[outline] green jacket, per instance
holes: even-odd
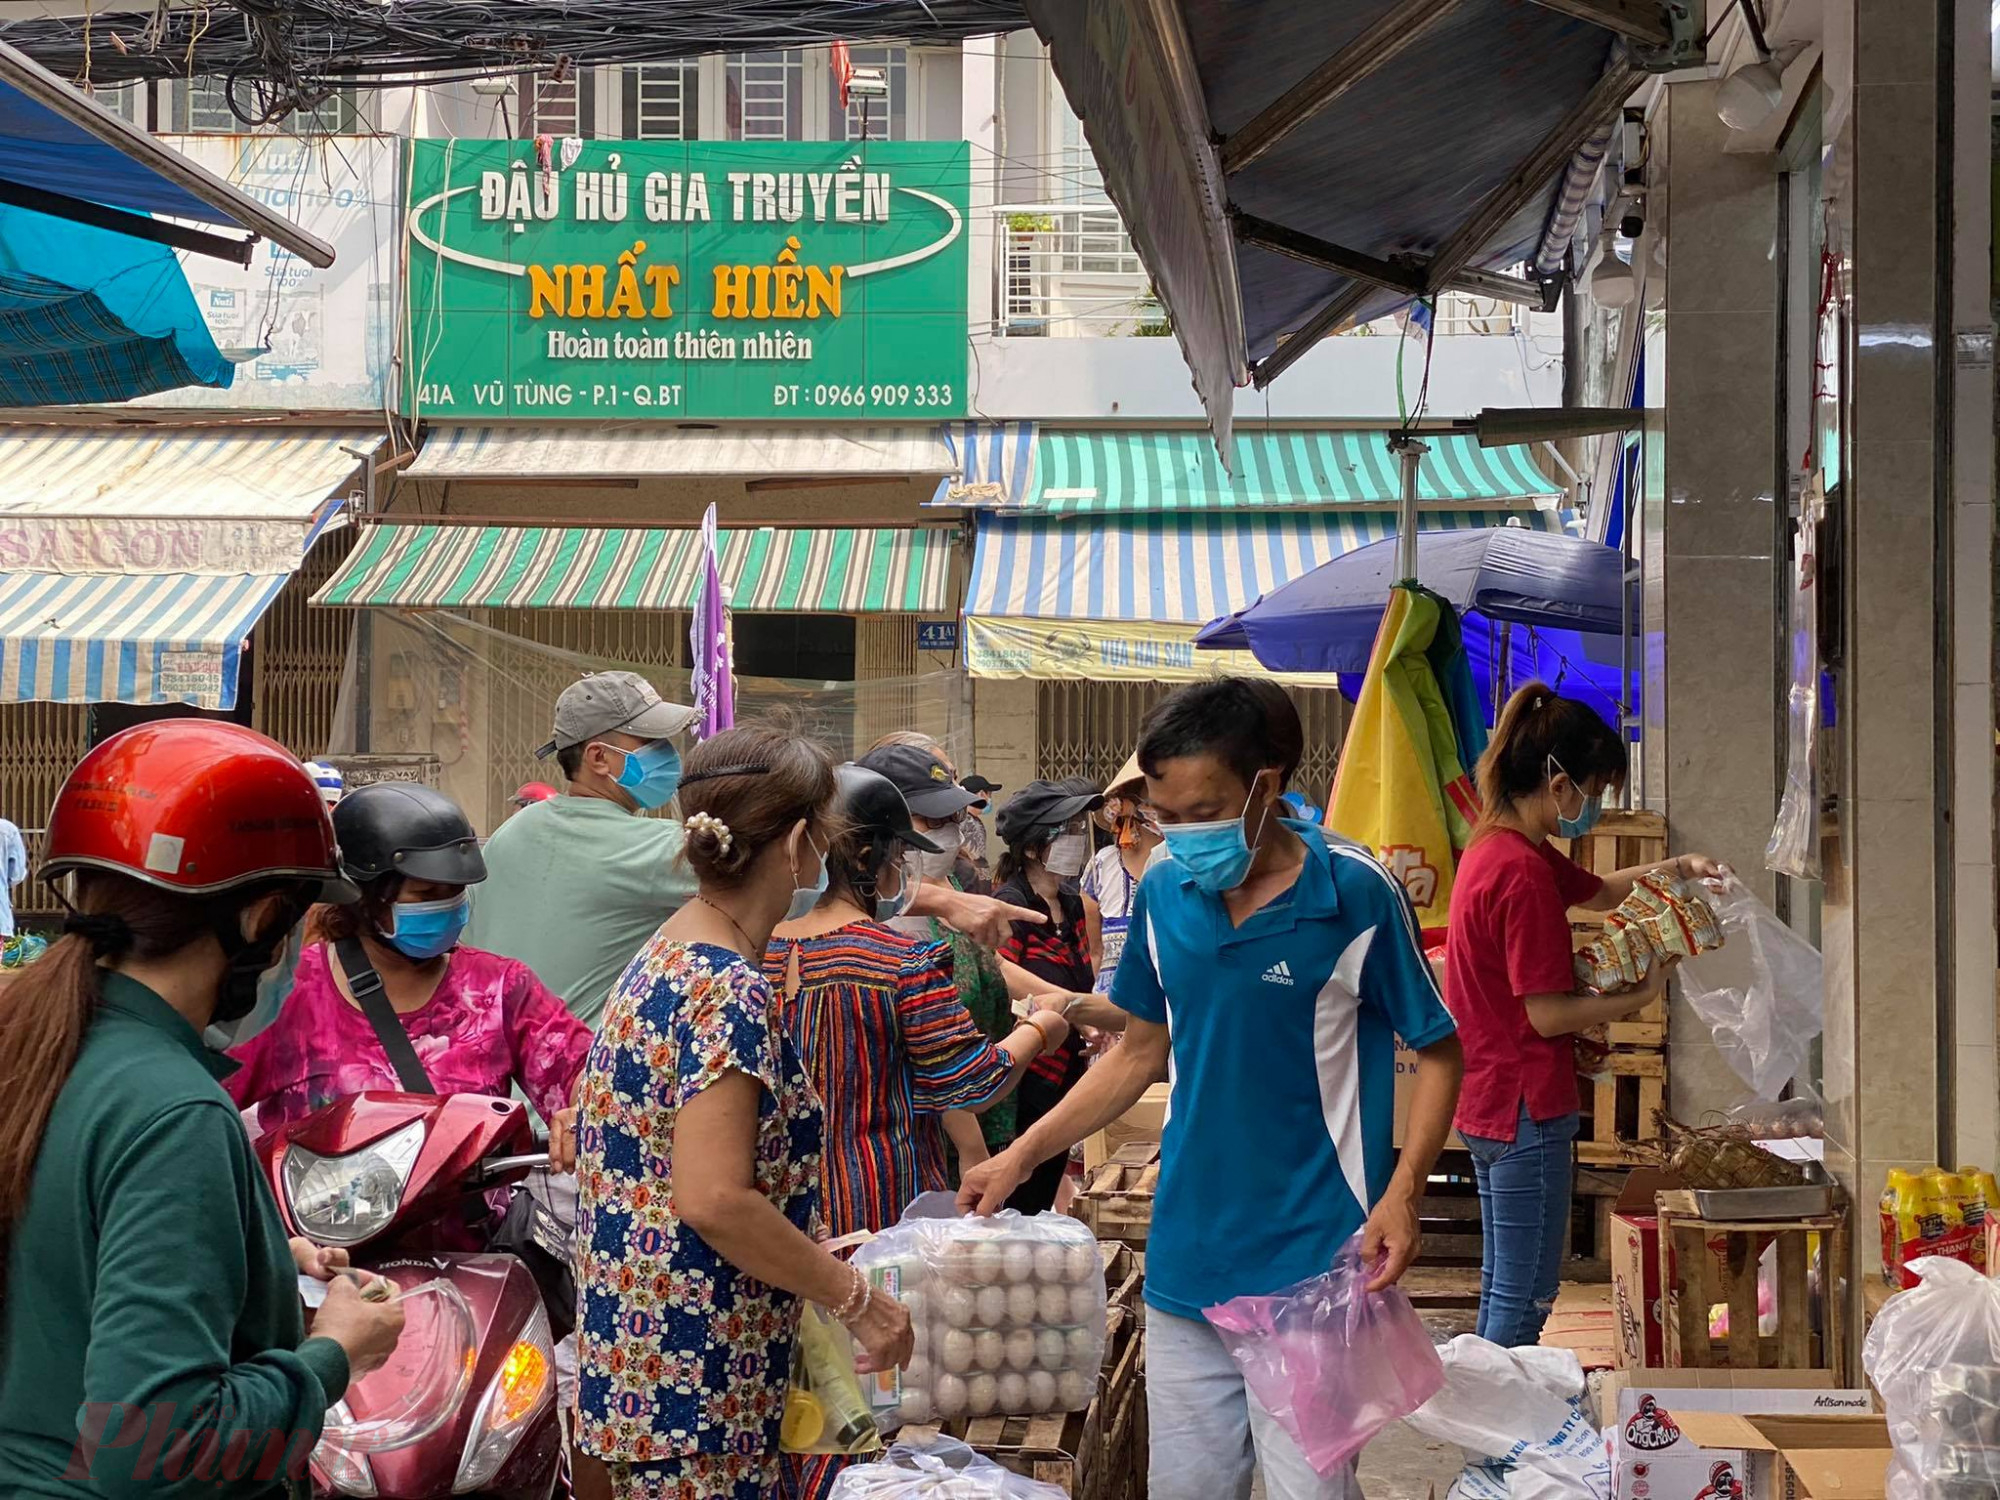
[[[233,1066],[205,1049],[193,1028],[152,991],[122,975],[106,974],[102,1005],[51,1114],[23,1215],[11,1239],[0,1317],[0,1496],[73,1500],[91,1496],[263,1500],[292,1493],[283,1470],[316,1442],[328,1407],[345,1392],[349,1371],[344,1351],[329,1339],[306,1339],[289,1241],[235,1108],[216,1080]]]

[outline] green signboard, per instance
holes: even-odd
[[[414,141],[407,226],[409,295],[403,409],[435,418],[930,420],[966,413],[969,149],[964,142],[773,143],[559,142],[550,161],[518,141]]]

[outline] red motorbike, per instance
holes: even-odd
[[[390,1362],[350,1385],[310,1459],[320,1494],[415,1500],[474,1495],[493,1500],[551,1500],[564,1470],[555,1391],[555,1344],[539,1286],[521,1259],[463,1247],[483,1244],[493,1217],[485,1195],[546,1165],[520,1101],[476,1095],[433,1095],[370,1091],[340,1100],[262,1138],[256,1149],[290,1232],[352,1253],[355,1264],[393,1283],[406,1306],[405,1332]]]

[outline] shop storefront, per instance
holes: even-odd
[[[965,661],[997,730],[1033,702],[1033,746],[1000,737],[986,758],[1032,756],[1033,774],[1108,777],[1130,755],[1143,713],[1177,684],[1225,671],[1267,675],[1247,653],[1198,649],[1193,638],[1204,624],[1355,548],[1393,535],[1399,476],[1382,432],[1295,427],[1237,428],[1232,471],[1224,471],[1206,430],[1058,429],[1017,423],[1008,428],[957,427],[951,434],[963,468],[936,500],[977,510],[977,540],[965,608]],[[1433,433],[1421,473],[1421,523],[1429,530],[1516,524],[1546,529],[1562,526],[1561,492],[1524,448],[1481,449],[1468,437]],[[1285,676],[1307,723],[1308,745],[1299,785],[1316,800],[1326,795],[1345,728],[1345,707],[1332,677]]]
[[[345,565],[314,601],[362,621],[344,730],[355,753],[436,755],[440,780],[489,828],[521,782],[555,774],[532,757],[556,691],[586,665],[615,662],[646,670],[668,691],[687,667],[687,626],[699,576],[699,523],[711,505],[718,514],[736,672],[839,707],[822,728],[851,745],[963,695],[940,627],[957,616],[969,556],[959,521],[924,506],[958,466],[940,423],[965,411],[968,153],[963,143],[687,143],[571,141],[544,163],[516,143],[413,141],[407,226],[411,251],[403,411],[422,422],[421,445]]]

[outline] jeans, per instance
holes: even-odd
[[[1188,1320],[1147,1307],[1146,1380],[1150,1436],[1149,1483],[1151,1500],[1249,1500],[1255,1473],[1261,1470],[1266,1500],[1360,1500],[1361,1491],[1350,1468],[1327,1479],[1318,1476],[1293,1440],[1248,1392],[1239,1368],[1214,1330],[1204,1321]]]
[[[1505,1348],[1537,1345],[1558,1293],[1572,1205],[1572,1145],[1579,1128],[1575,1112],[1542,1123],[1531,1119],[1524,1103],[1515,1139],[1510,1142],[1470,1136],[1463,1137],[1474,1162],[1483,1226],[1483,1242],[1478,1335]]]

